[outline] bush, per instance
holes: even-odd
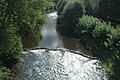
[[[63,20],[62,18],[63,22],[64,25],[68,25],[72,26],[75,22],[76,21],[83,16],[81,15],[84,15],[85,11],[85,10],[84,6],[81,1],[75,1],[77,0],[73,1],[69,1],[67,5],[65,7],[63,11]]]
[[[76,26],[75,32],[77,33],[75,34],[81,35],[79,34],[86,33],[92,34],[93,31],[97,24],[98,26],[101,22],[101,20],[97,18],[92,17],[94,16],[89,16],[85,15],[87,16],[82,16],[82,18],[80,18]]]
[[[112,29],[111,33],[109,35],[108,42],[109,40],[109,44],[112,48],[116,49],[115,48],[119,50],[119,54],[120,52],[120,28],[116,28],[118,29]]]
[[[86,16],[88,15],[84,16],[81,18],[79,20],[76,26],[75,31],[76,35],[79,36],[83,34],[84,33],[90,34],[91,36],[101,41],[100,43],[106,47],[110,47],[110,48],[119,50],[120,53],[120,28],[118,27],[114,28],[113,25],[112,27],[110,21],[108,24],[105,22],[100,20],[100,19],[90,16]]]
[[[112,29],[110,24],[107,24],[107,23],[103,21],[104,22],[102,22],[98,25],[96,25],[95,29],[94,29],[92,34],[93,34],[94,37],[99,39],[103,41],[106,41],[109,36],[108,36],[111,32]]]
[[[1,66],[0,67],[0,80],[13,80],[12,76],[10,76],[10,70],[5,67]]]
[[[76,29],[76,31],[75,31],[78,38],[80,38],[80,40],[84,42],[87,48],[93,51],[95,54],[96,55],[101,58],[102,62],[102,66],[109,71],[110,71],[110,74],[114,76],[118,79],[119,79],[120,72],[118,71],[120,68],[119,69],[120,64],[119,66],[120,60],[119,61],[120,57],[120,29],[119,27],[115,27],[111,26],[111,23],[107,24],[106,22],[100,20],[100,19],[92,17],[93,16],[83,16],[83,17],[79,19]]]
[[[62,15],[60,18],[62,18],[58,20],[60,20],[59,23],[60,21],[63,26],[64,24],[64,27],[62,31],[66,33],[66,34],[73,35],[74,35],[74,31],[75,25],[78,21],[78,19],[82,17],[82,14],[83,16],[85,12],[85,8],[82,2],[78,0],[73,0],[75,1],[68,1],[63,10]]]
[[[3,32],[2,31],[2,35],[0,45],[0,53],[1,51],[0,56],[0,61],[2,61],[2,64],[7,67],[10,68],[14,65],[12,64],[16,64],[17,63],[16,60],[20,55],[22,52],[22,48],[21,39],[17,36],[15,32],[16,32],[15,28],[9,28]]]

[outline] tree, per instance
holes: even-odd
[[[86,14],[85,13],[85,8],[83,4],[84,3],[78,0],[73,0],[75,1],[68,1],[68,2],[65,6],[62,13],[61,22],[64,26],[64,32],[66,32],[66,34],[73,35],[74,35],[74,31],[76,23],[77,23],[79,18],[83,16],[82,15]]]

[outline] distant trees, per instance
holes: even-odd
[[[118,0],[100,0],[100,5],[99,3],[100,8],[99,6],[99,11],[101,15],[102,16],[107,15],[105,16],[110,16],[116,18],[120,18],[120,14],[119,16],[120,12],[118,11],[120,8],[119,4],[120,6],[120,1]]]
[[[72,35],[75,33],[73,33],[75,25],[79,18],[83,16],[82,15],[86,14],[85,13],[85,8],[82,2],[83,1],[75,0],[71,1],[67,0],[69,1],[64,0],[59,3],[60,7],[58,5],[58,11],[59,17],[58,21],[63,25],[64,25],[64,32],[66,32],[66,34]],[[60,4],[61,2],[61,6]]]
[[[84,4],[86,8],[86,14],[89,15],[90,15],[103,19],[108,22],[111,21],[112,24],[115,25],[120,24],[120,19],[119,21],[120,17],[120,12],[119,9],[120,11],[120,6],[119,6],[120,4],[120,0],[85,0],[84,3]]]

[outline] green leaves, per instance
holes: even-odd
[[[12,76],[10,76],[10,70],[5,67],[0,66],[0,80],[13,80]]]
[[[79,19],[78,26],[76,29],[77,29],[78,27],[81,33],[82,31],[83,33],[86,32],[92,34],[92,32],[96,26],[96,25],[100,24],[101,20],[98,19],[91,16],[83,16],[83,17]],[[81,28],[79,28],[79,27],[80,27]]]
[[[21,44],[21,39],[23,39],[29,35],[36,35],[41,32],[40,31],[40,30],[44,22],[45,22],[47,10],[54,9],[55,4],[54,4],[52,0],[0,0],[0,76],[0,80],[12,80],[12,77],[8,75],[10,75],[10,71],[7,68],[11,68],[12,68],[12,66],[18,62],[18,58],[22,52],[23,51],[22,42]],[[1,67],[2,66],[6,66],[4,67]]]
[[[76,35],[80,36],[81,35],[85,33],[89,34],[95,38],[101,40],[101,44],[102,44],[107,47],[109,46],[110,47],[114,49],[118,49],[119,51],[120,47],[120,30],[119,26],[116,30],[112,25],[111,27],[111,23],[107,24],[107,23],[97,18],[90,16],[82,16],[84,17],[80,18],[78,24],[76,26],[75,31]]]
[[[58,7],[59,21],[63,26],[64,24],[64,32],[66,32],[66,34],[74,35],[74,31],[76,23],[77,23],[79,18],[83,16],[81,15],[84,15],[85,11],[85,8],[82,2],[83,1],[75,0],[72,1],[68,0],[61,0],[58,5],[60,5]]]
[[[98,25],[96,25],[95,29],[93,31],[93,36],[96,38],[98,38],[102,40],[106,40],[107,39],[107,35],[110,33],[111,29],[112,29],[110,25],[105,23],[106,22],[102,22]]]

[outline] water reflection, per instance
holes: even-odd
[[[55,48],[62,47],[63,48],[64,47],[61,39],[60,39],[58,34],[56,30],[56,26],[57,16],[56,12],[46,15],[48,16],[48,21],[44,26],[42,30],[42,39],[39,45],[38,47],[37,45],[37,48],[42,47],[51,48]]]
[[[44,26],[42,30],[42,35],[43,37],[40,43],[41,44],[38,44],[37,48],[43,47],[54,48],[59,48],[57,47],[64,48],[64,47],[66,48],[74,50],[78,50],[81,52],[77,52],[79,51],[72,51],[65,49],[45,49],[31,50],[24,52],[23,53],[22,62],[23,62],[21,66],[20,72],[15,79],[16,80],[107,80],[108,77],[106,72],[104,68],[103,67],[99,65],[99,60],[94,59],[92,58],[88,58],[81,55],[83,53],[89,53],[87,54],[92,55],[90,51],[85,49],[85,48],[82,44],[77,41],[77,39],[72,38],[68,38],[64,36],[60,36],[57,32],[56,29],[56,25],[57,17],[56,13],[51,13],[53,14],[48,14],[48,23],[44,25]],[[29,43],[30,44],[33,42]]]
[[[92,52],[90,50],[86,50],[86,48],[81,44],[83,43],[78,42],[78,40],[73,38],[69,38],[61,35],[57,32],[56,27],[57,20],[58,16],[57,17],[57,12],[54,12],[47,15],[48,16],[48,20],[47,22],[43,27],[41,32],[42,36],[42,40],[40,41],[39,39],[31,37],[25,38],[27,39],[23,42],[25,43],[24,46],[26,48],[34,48],[32,47],[39,48],[43,47],[50,48],[65,48],[73,50],[77,50],[83,53],[93,56]]]

